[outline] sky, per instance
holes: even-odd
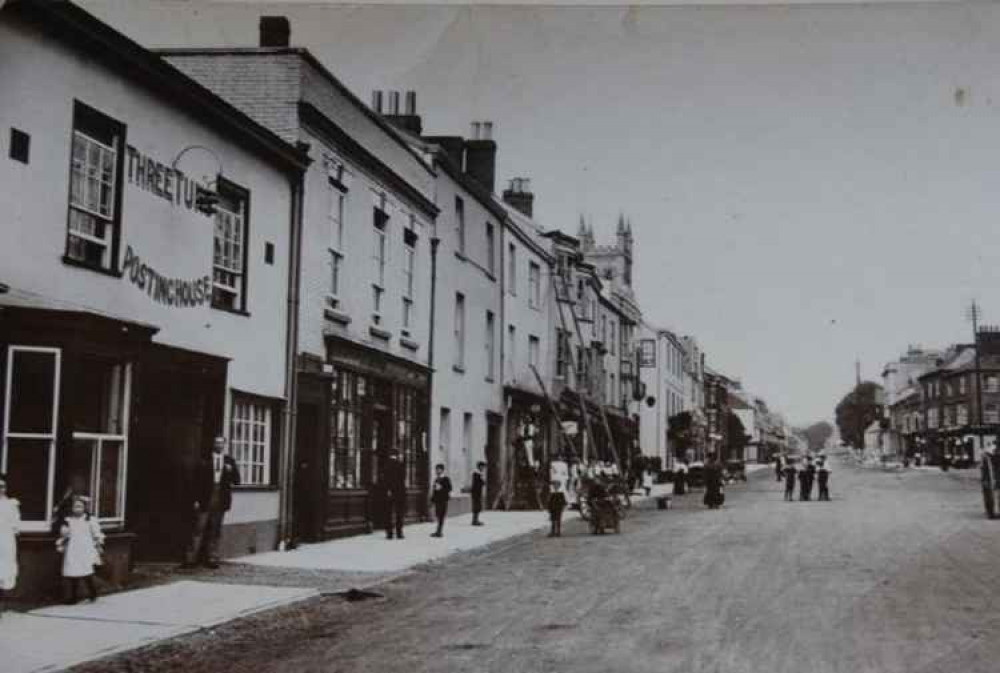
[[[511,176],[531,177],[537,218],[543,226],[575,233],[581,214],[593,225],[599,242],[612,242],[619,212],[631,220],[636,241],[635,288],[647,321],[697,338],[712,367],[734,377],[797,425],[831,418],[836,401],[854,384],[856,358],[866,379],[879,380],[882,367],[912,344],[935,347],[972,339],[964,307],[976,298],[988,323],[1000,322],[1000,6],[990,3],[796,3],[676,3],[684,6],[370,6],[294,3],[83,0],[82,5],[145,46],[255,45],[259,15],[282,13],[291,19],[293,45],[307,47],[364,101],[373,89],[415,90],[426,134],[468,134],[471,120],[493,120],[498,147],[498,192]]]

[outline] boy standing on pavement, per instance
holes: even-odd
[[[473,518],[472,523],[473,526],[481,526],[484,524],[478,519],[483,508],[483,497],[485,486],[484,474],[486,467],[486,463],[481,461],[477,463],[472,475],[471,493]]]
[[[434,537],[443,537],[443,526],[447,511],[452,485],[449,477],[445,476],[445,468],[443,464],[436,464],[435,469],[436,477],[433,484],[431,500],[434,505],[437,524],[437,531],[430,536]]]

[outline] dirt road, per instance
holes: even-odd
[[[728,491],[726,508],[711,512],[700,507],[700,494],[687,495],[674,511],[640,510],[626,521],[621,535],[590,536],[578,520],[565,527],[566,537],[553,540],[536,533],[480,555],[459,558],[382,587],[386,598],[349,604],[333,598],[259,618],[257,624],[235,624],[217,633],[78,669],[84,671],[183,670],[189,673],[204,671],[403,673],[459,671],[613,673],[619,672],[776,673],[847,672],[910,673],[995,672],[1000,666],[1000,570],[1000,523],[984,519],[974,481],[940,473],[914,472],[895,474],[840,466],[832,477],[833,502],[786,503],[769,470]]]

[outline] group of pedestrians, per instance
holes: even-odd
[[[404,539],[403,527],[407,509],[407,495],[405,471],[399,450],[391,450],[389,454],[378,485],[381,491],[381,499],[385,515],[385,531],[387,539]],[[435,476],[431,488],[431,502],[433,506],[436,525],[436,529],[430,537],[443,538],[444,526],[453,489],[453,483],[446,474],[445,465],[440,463],[435,466]],[[483,526],[480,516],[482,511],[486,485],[485,472],[487,463],[479,461],[472,474],[470,493],[472,510],[472,526]]]
[[[821,455],[814,463],[812,456],[806,456],[802,467],[797,467],[794,461],[787,457],[780,455],[776,457],[775,465],[776,481],[784,481],[784,501],[793,501],[797,480],[799,487],[799,501],[811,501],[814,484],[818,486],[818,501],[830,501],[829,487],[831,468],[825,456]]]

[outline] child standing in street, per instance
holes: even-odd
[[[548,537],[561,537],[561,520],[562,514],[567,504],[567,500],[563,487],[562,482],[558,480],[553,480],[550,485],[550,490],[548,502],[548,509],[550,517],[551,530]]]
[[[2,618],[4,594],[15,587],[18,572],[17,555],[17,535],[19,531],[20,520],[19,505],[18,501],[7,496],[7,482],[6,475],[0,473],[0,616]]]
[[[783,469],[785,484],[784,501],[793,501],[796,479],[796,469],[791,460],[785,462]]]
[[[91,603],[97,600],[97,590],[94,578],[95,566],[101,563],[100,555],[103,549],[104,536],[97,521],[87,512],[87,500],[81,496],[75,496],[72,501],[70,514],[61,522],[58,539],[56,543],[57,550],[64,555],[62,569],[65,586],[65,599],[69,605],[77,602],[77,585],[82,582],[86,584]]]
[[[449,477],[445,476],[445,468],[443,464],[437,464],[435,467],[435,473],[436,477],[434,481],[431,499],[435,509],[435,514],[437,522],[437,531],[430,536],[434,537],[443,537],[443,528],[444,520],[447,514],[448,504],[452,487]]]

